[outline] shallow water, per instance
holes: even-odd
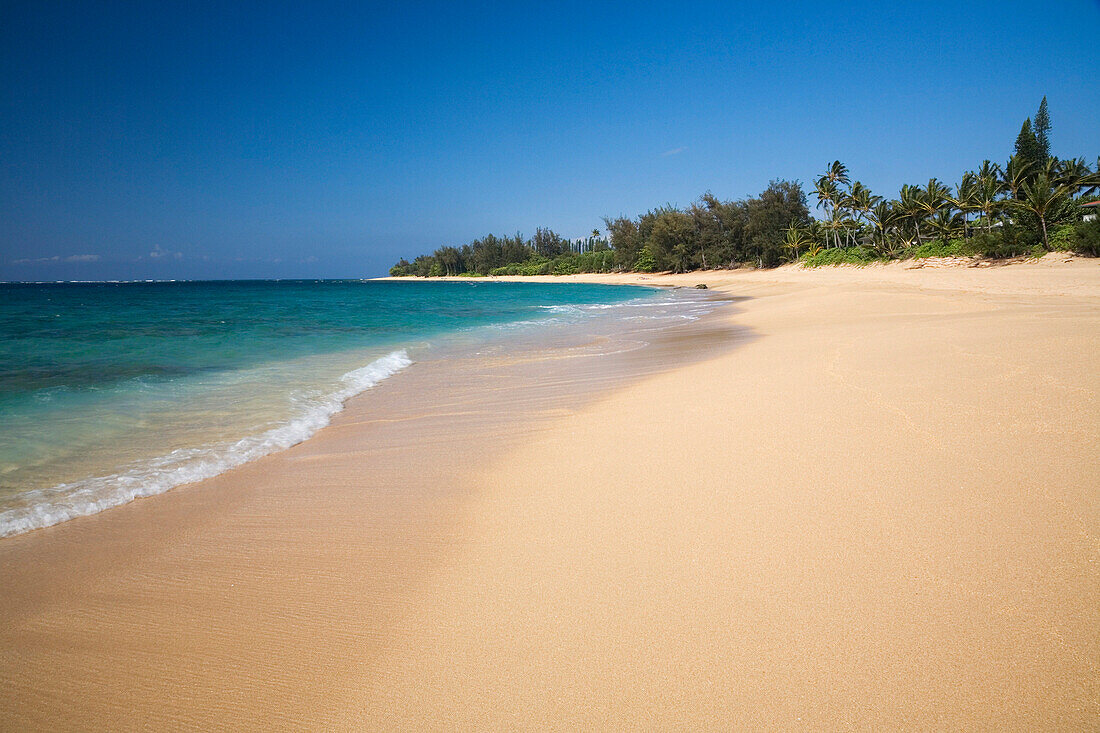
[[[348,399],[422,359],[446,359],[448,354],[504,357],[522,347],[572,345],[563,355],[629,349],[635,341],[611,343],[599,335],[620,319],[631,320],[634,334],[696,316],[708,301],[692,293],[604,285],[471,282],[248,281],[234,282],[0,285],[0,537],[91,513],[207,477],[304,440],[326,424]]]

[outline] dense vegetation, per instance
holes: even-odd
[[[808,265],[855,264],[908,257],[975,256],[1001,258],[1063,249],[1100,257],[1100,220],[1084,221],[1081,205],[1096,198],[1100,183],[1100,157],[1094,169],[1083,159],[1059,159],[1050,155],[1050,120],[1045,96],[1034,118],[1025,119],[1015,143],[1015,151],[1003,167],[986,159],[976,170],[965,171],[953,187],[933,178],[925,185],[904,185],[895,199],[886,199],[851,177],[846,166],[835,160],[815,182],[813,193],[821,218],[811,218],[805,193],[798,182],[775,180],[758,197],[724,202],[708,192],[686,209],[665,205],[634,218],[605,219],[607,240],[596,229],[588,239],[569,242],[549,229],[538,229],[533,238],[488,236],[461,247],[443,247],[409,262],[403,259],[390,269],[390,275],[524,275],[622,271],[683,271],[752,265],[767,268],[795,260]]]

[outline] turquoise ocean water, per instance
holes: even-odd
[[[614,313],[641,313],[640,307],[669,305],[668,293],[632,287],[553,283],[296,281],[0,284],[0,538],[98,511],[213,475],[303,440],[325,425],[347,400],[426,356],[552,327],[570,327]]]

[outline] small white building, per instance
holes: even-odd
[[[1083,221],[1091,221],[1097,219],[1098,213],[1100,210],[1100,201],[1091,201],[1093,202],[1085,203],[1080,205],[1086,212],[1083,217]]]

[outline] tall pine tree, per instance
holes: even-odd
[[[1047,98],[1044,96],[1037,112],[1035,116],[1033,125],[1034,135],[1039,146],[1043,163],[1050,155],[1050,144],[1048,134],[1050,130],[1050,120],[1047,107]]]
[[[1031,119],[1027,118],[1023,124],[1015,144],[1015,151],[1020,160],[1031,165],[1033,171],[1037,171],[1045,161],[1041,146],[1033,130]]]

